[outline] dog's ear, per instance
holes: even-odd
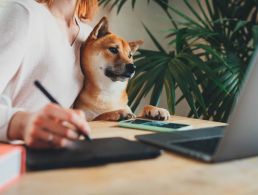
[[[108,25],[109,27],[108,22],[108,21],[107,17],[104,16],[94,28],[90,35],[91,38],[96,39],[103,37],[111,33],[109,30]]]
[[[134,54],[144,42],[142,40],[139,40],[135,41],[129,42],[129,45],[131,49],[132,54]]]

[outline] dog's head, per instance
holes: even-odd
[[[126,81],[134,75],[135,71],[135,66],[133,60],[133,56],[139,47],[144,41],[137,40],[139,41],[128,42],[114,34],[109,31],[108,26],[108,21],[106,17],[103,17],[93,30],[85,43],[83,44],[81,54],[82,69],[88,79],[107,79],[114,82],[117,81]]]

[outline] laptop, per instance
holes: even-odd
[[[244,82],[243,83],[241,90],[229,119],[229,125],[225,127],[219,127],[185,131],[181,131],[166,133],[160,133],[136,136],[137,139],[143,142],[147,143],[194,158],[208,162],[218,162],[242,158],[258,155],[258,81],[258,48],[253,57]]]

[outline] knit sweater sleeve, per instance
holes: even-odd
[[[11,2],[4,4],[0,11],[0,141],[8,141],[7,136],[7,130],[9,122],[12,116],[16,111],[21,109],[12,107],[12,104],[9,97],[4,95],[4,91],[6,87],[15,75],[19,69],[22,63],[26,50],[26,44],[29,38],[29,31],[30,15],[28,10],[22,5],[16,2]]]

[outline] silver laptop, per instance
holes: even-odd
[[[235,106],[229,120],[229,125],[224,128],[216,127],[218,128],[209,128],[190,131],[179,131],[171,133],[160,133],[136,136],[137,139],[143,142],[151,144],[176,152],[202,160],[209,162],[217,162],[248,157],[258,155],[258,51],[257,49],[252,60],[238,99],[235,103]]]

